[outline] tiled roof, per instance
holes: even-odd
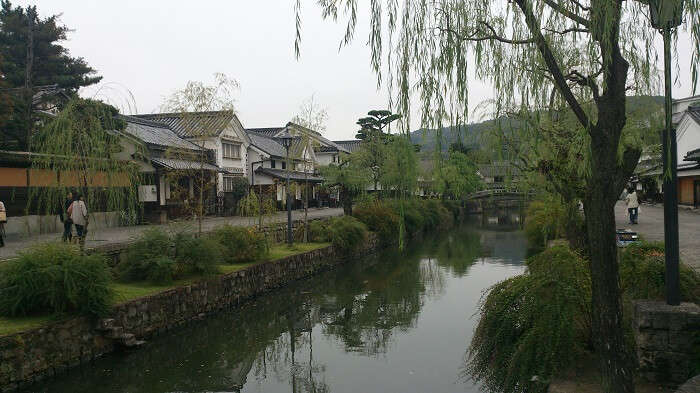
[[[491,164],[483,164],[478,166],[478,172],[481,176],[493,178],[493,177],[502,176],[504,177],[509,176],[515,176],[519,175],[519,170],[511,164],[506,162],[496,162]]]
[[[289,171],[290,180],[295,181],[307,181],[317,183],[323,182],[324,178],[313,174],[305,174],[304,172],[296,171]],[[264,174],[270,176],[274,178],[286,180],[287,176],[287,171],[283,169],[276,169],[259,167],[255,171],[255,173],[260,174]]]
[[[698,104],[690,106],[687,110],[687,112],[692,119],[699,125],[700,125],[700,106],[695,106]]]
[[[696,149],[687,152],[684,158],[684,161],[695,161],[700,162],[700,149]]]
[[[257,133],[268,137],[272,137],[284,130],[285,127],[269,127],[265,128],[249,128],[245,130]]]
[[[134,115],[132,116],[165,124],[179,136],[184,137],[213,136],[218,136],[229,124],[234,119],[235,115],[232,111],[225,111],[195,112],[173,113],[161,113]]]
[[[266,153],[272,156],[282,157],[286,157],[286,149],[278,142],[274,139],[265,135],[253,132],[247,129],[246,131],[251,141],[251,145],[252,145]]]
[[[342,141],[334,141],[334,143],[344,148],[346,151],[351,153],[359,149],[361,145],[362,141],[363,140],[346,140]]]
[[[130,116],[126,116],[120,115],[119,117],[126,122],[127,125],[123,132],[132,136],[140,140],[149,145],[153,145],[168,148],[175,148],[191,150],[202,150],[199,146],[176,135],[168,126],[164,124]]]
[[[155,164],[162,166],[169,169],[180,170],[197,170],[202,169],[212,171],[222,171],[219,167],[206,163],[201,163],[201,162],[185,160],[168,158],[151,158],[151,161]]]

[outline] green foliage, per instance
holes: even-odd
[[[391,190],[399,196],[411,195],[416,190],[419,172],[418,165],[418,159],[414,145],[411,144],[409,139],[404,137],[392,138],[392,141],[387,145],[386,158],[382,168],[381,179],[381,183],[384,189]]]
[[[35,246],[21,253],[17,260],[5,263],[0,270],[0,316],[17,316],[38,313],[69,313],[73,312],[89,315],[103,315],[108,312],[113,293],[110,287],[112,276],[104,256],[98,254],[82,255],[76,247],[60,243],[48,243]]]
[[[172,249],[173,245],[171,238],[168,233],[159,228],[153,228],[145,230],[141,233],[139,238],[129,247],[125,257],[117,266],[116,270],[120,279],[128,281],[141,281],[146,280],[155,283],[168,283],[172,281],[177,274],[176,269],[176,263],[172,257],[173,253]]]
[[[173,238],[175,254],[174,258],[178,266],[178,276],[197,275],[210,275],[219,273],[218,265],[222,257],[222,247],[219,243],[212,239],[207,237],[195,237],[189,234],[182,233],[178,233]]]
[[[534,200],[527,206],[524,229],[530,247],[541,250],[545,247],[548,241],[562,237],[565,231],[565,210],[563,205],[558,198],[551,195],[546,195],[538,199]]]
[[[310,241],[315,242],[332,242],[331,238],[330,233],[328,229],[329,220],[314,220],[309,223],[309,233]]]
[[[135,222],[139,208],[137,187],[140,182],[140,174],[137,166],[127,161],[118,159],[116,155],[121,151],[120,138],[115,132],[125,128],[125,123],[115,116],[119,113],[115,108],[98,101],[77,98],[70,101],[62,111],[35,134],[31,142],[31,152],[43,153],[32,157],[31,170],[57,173],[50,177],[48,187],[30,187],[27,210],[37,211],[41,214],[53,214],[56,206],[60,206],[68,192],[76,188],[84,196],[89,212],[101,209],[108,211],[122,211],[127,225]]]
[[[551,377],[571,366],[589,338],[590,326],[590,279],[585,261],[566,247],[560,246],[549,249],[528,260],[529,272],[503,281],[491,287],[480,305],[480,320],[472,340],[468,355],[467,370],[468,376],[481,383],[492,392],[545,392]]]
[[[370,181],[372,174],[363,163],[364,157],[363,153],[358,155],[354,154],[350,155],[346,154],[341,154],[340,159],[342,163],[319,167],[319,172],[324,178],[324,186],[329,187],[338,187],[340,194],[339,196],[346,215],[352,214],[352,206],[358,196],[361,196]]]
[[[446,197],[457,199],[462,199],[469,194],[478,190],[481,186],[481,180],[477,174],[477,170],[473,161],[469,158],[467,154],[455,149],[450,149],[447,160],[443,159],[441,153],[436,153],[437,164],[433,170],[431,178],[433,178],[433,186],[438,193]]]
[[[341,217],[331,218],[326,225],[327,236],[324,241],[330,241],[336,250],[340,251],[340,253],[348,255],[355,250],[366,241],[368,235],[368,231],[365,224],[353,217],[349,216],[343,216]],[[315,241],[322,241],[322,235]],[[314,229],[312,226],[312,233],[314,233]]]
[[[662,243],[655,243],[641,242],[643,243],[630,245],[621,250],[620,269],[621,290],[627,299],[650,299],[661,300],[665,299],[665,251]],[[685,264],[680,264],[680,288],[682,301],[700,303],[700,275]]]
[[[9,1],[3,0],[0,10],[0,53],[4,59],[0,63],[0,75],[8,88],[21,88],[25,86],[27,57],[28,28],[29,20],[33,21],[33,56],[31,80],[33,86],[57,85],[69,95],[76,94],[79,88],[97,83],[101,79],[82,57],[70,57],[67,49],[60,44],[68,39],[69,27],[60,24],[60,15],[52,15],[45,18],[39,18],[36,6],[23,7],[19,6],[13,7]],[[31,123],[38,120],[37,108],[41,105],[61,103],[56,94],[48,93],[35,98],[30,111],[26,111],[31,99],[20,89],[11,94],[13,114],[2,133],[9,147],[25,152],[28,146],[27,133]]]
[[[178,279],[193,275],[204,275],[215,274],[219,272],[218,266],[222,257],[222,252],[220,244],[211,239],[203,237],[196,237],[188,233],[181,232],[173,234],[167,232],[159,228],[152,228],[144,231],[136,241],[129,247],[124,260],[117,265],[116,272],[121,279],[127,281],[147,281],[157,284],[166,284]]]
[[[229,225],[225,225],[215,229],[210,236],[222,246],[223,255],[223,259],[226,263],[237,264],[258,261],[269,253],[269,247],[264,234],[252,228],[235,227]]]
[[[366,225],[372,231],[376,233],[379,237],[380,242],[387,244],[393,243],[399,240],[398,236],[399,230],[399,223],[400,217],[391,207],[386,204],[380,202],[376,202],[371,204],[354,208],[353,216]]]
[[[443,205],[439,200],[430,199],[428,200],[423,200],[419,206],[424,217],[424,229],[427,231],[442,229],[447,229],[453,225],[453,216]]]

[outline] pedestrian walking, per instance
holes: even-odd
[[[62,242],[70,242],[72,239],[72,230],[73,222],[68,210],[74,201],[72,192],[68,192],[68,193],[64,202],[61,206],[59,215],[64,227],[62,238]]]
[[[75,199],[72,203],[68,209],[68,212],[76,229],[77,236],[81,248],[83,248],[85,243],[85,238],[87,234],[88,218],[88,211],[86,206],[82,195],[75,195]]]
[[[7,214],[6,209],[4,204],[1,200],[0,203],[0,247],[4,247],[4,243],[5,231],[4,226],[7,221]]]
[[[628,194],[625,198],[626,205],[627,205],[630,222],[630,224],[638,224],[638,216],[639,204],[636,192],[631,186],[628,190]]]

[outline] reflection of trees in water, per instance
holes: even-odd
[[[368,356],[377,356],[387,352],[397,332],[407,331],[414,327],[426,299],[444,293],[447,270],[458,276],[465,276],[482,251],[479,234],[468,230],[460,230],[437,238],[429,238],[403,253],[388,252],[310,279],[261,297],[234,312],[226,313],[165,335],[148,344],[146,349],[121,358],[112,356],[91,367],[82,368],[79,385],[72,376],[65,383],[49,384],[51,392],[79,393],[95,391],[95,386],[111,386],[113,392],[213,391],[240,391],[243,386],[252,382],[272,379],[288,386],[292,392],[330,392],[325,376],[326,369],[323,359],[314,358],[314,341],[319,339],[318,332],[342,343],[346,351],[355,352]]]

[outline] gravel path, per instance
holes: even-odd
[[[664,241],[664,230],[663,205],[642,205],[639,214],[638,221],[639,225],[630,225],[627,215],[627,210],[623,202],[618,202],[615,209],[617,228],[628,228],[636,231],[647,240],[656,241]],[[680,257],[682,262],[694,268],[696,271],[700,271],[700,215],[695,211],[679,208],[679,235]]]
[[[137,236],[146,229],[154,227],[156,225],[144,225],[140,226],[106,228],[89,231],[86,242],[86,248],[91,248],[113,244],[124,243]],[[6,240],[5,247],[0,248],[0,260],[15,257],[18,252],[36,243],[54,241],[60,241],[61,233],[53,233],[15,239]],[[218,226],[229,224],[237,226],[249,226],[255,224],[255,220],[247,217],[214,217],[205,219],[202,225],[203,231],[208,231]],[[343,215],[343,210],[339,208],[315,208],[309,210],[309,219],[337,216]],[[286,222],[286,212],[279,212],[270,219],[266,219],[266,222],[275,222],[279,223]],[[177,222],[178,224],[192,227],[192,230],[196,230],[198,222],[191,220]],[[303,210],[299,211],[293,211],[293,220],[303,219]]]

